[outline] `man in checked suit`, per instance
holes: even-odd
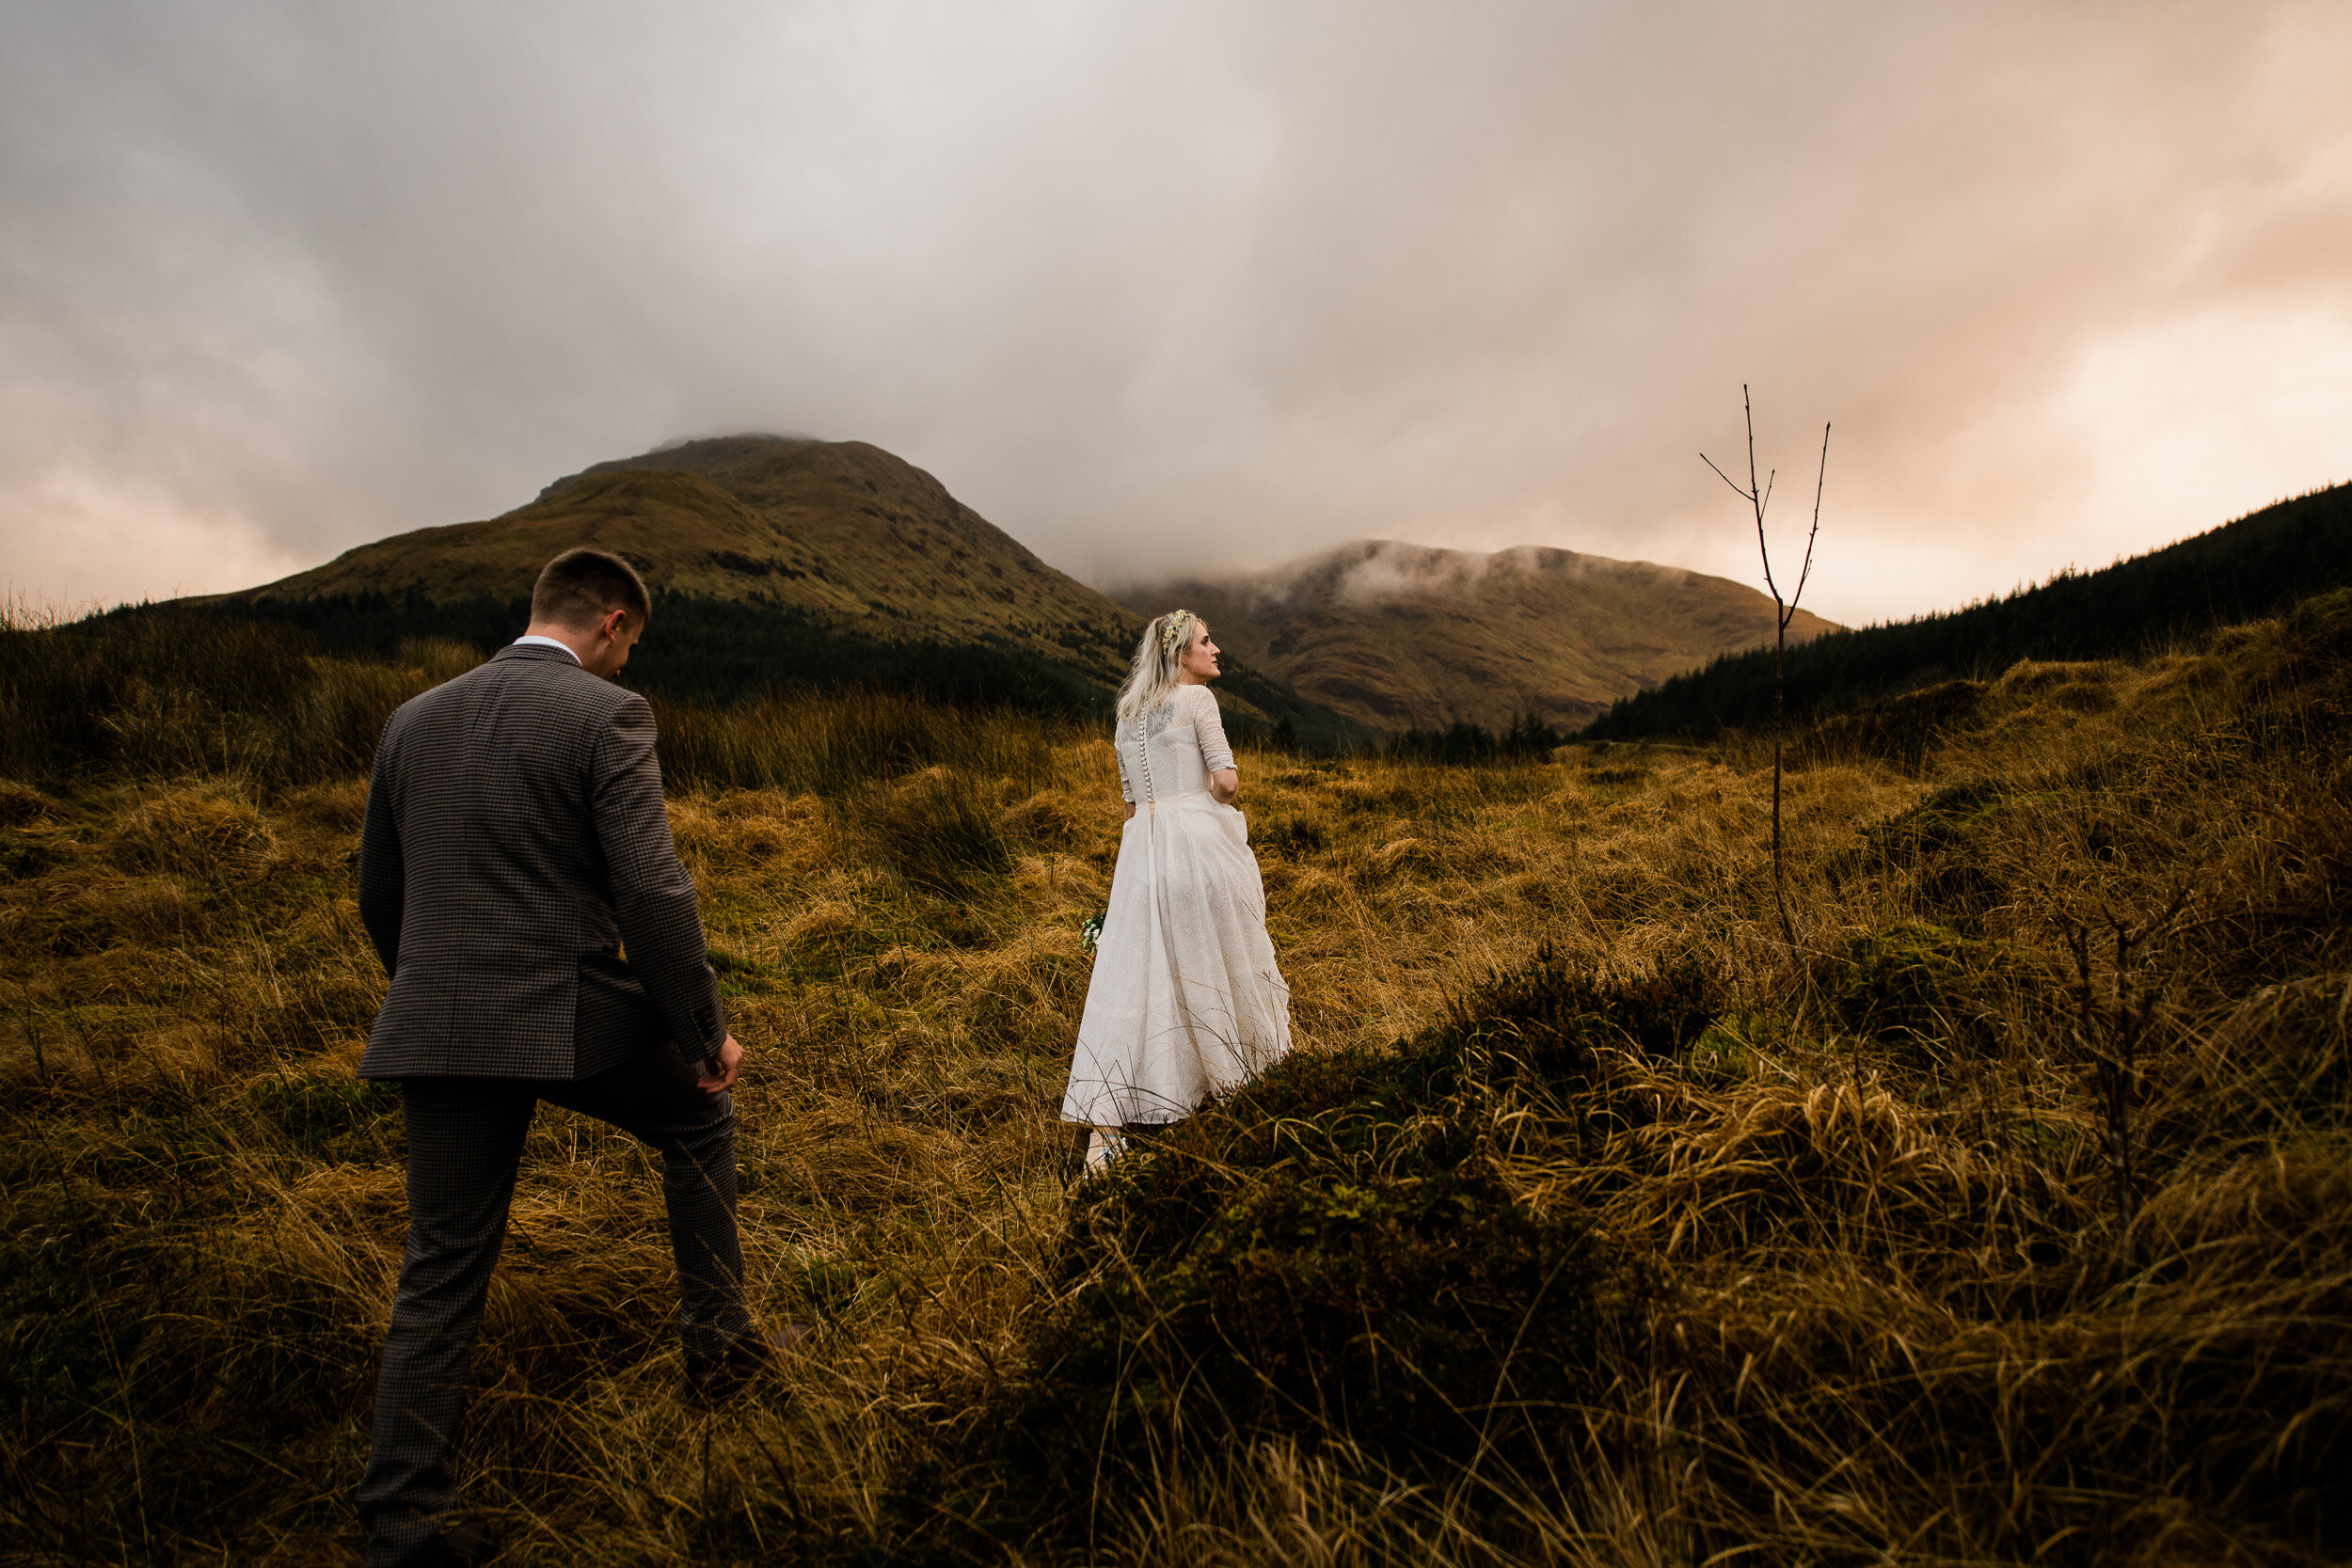
[[[653,716],[644,699],[612,683],[646,626],[650,600],[637,574],[619,557],[582,547],[556,557],[537,578],[527,634],[483,665],[405,704],[387,723],[374,763],[359,862],[359,911],[391,980],[358,1070],[402,1083],[407,1147],[408,1239],[381,1370],[369,1465],[357,1495],[373,1568],[478,1560],[491,1544],[482,1520],[445,1521],[454,1497],[449,1460],[487,1286],[502,1240],[523,1142],[538,1101],[550,1101],[623,1128],[660,1151],[691,1393],[720,1400],[772,1355],[772,1343],[750,1329],[735,1215],[733,1085],[743,1054],[723,1022],[691,880],[677,858],[664,811]]]

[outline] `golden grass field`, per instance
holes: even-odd
[[[1549,951],[1573,975],[1702,975],[1713,1022],[1677,1056],[1606,1042],[1566,1100],[1494,1089],[1451,1104],[1487,1188],[1536,1221],[1569,1213],[1645,1283],[1602,1314],[1578,1401],[1541,1415],[1541,1460],[1416,1465],[1381,1433],[1333,1423],[1228,1429],[1171,1404],[1145,1458],[1108,1448],[1036,1506],[998,1451],[1089,1273],[1141,1267],[1116,1243],[1073,1253],[1058,1093],[1089,970],[1078,929],[1104,903],[1120,816],[1107,741],[1015,717],[949,715],[895,699],[794,699],[664,718],[676,839],[696,879],[746,1071],[740,1097],[743,1226],[757,1310],[821,1328],[782,1375],[715,1416],[683,1403],[658,1176],[637,1148],[562,1111],[541,1112],[474,1372],[462,1494],[510,1527],[504,1562],[987,1560],[1039,1563],[2327,1562],[2352,1556],[2352,947],[2347,944],[2350,603],[2339,596],[2141,664],[2021,665],[1935,707],[1959,718],[1892,748],[1902,707],[1811,736],[1788,782],[1792,953],[1772,911],[1766,746],[1564,748],[1549,763],[1470,768],[1245,754],[1243,787],[1302,1054],[1368,1052],[1479,1016],[1483,985]],[[364,780],[263,767],[267,724],[184,701],[120,720],[117,763],[0,784],[5,1347],[0,1562],[357,1560],[350,1506],[404,1226],[398,1098],[351,1076],[383,981],[351,900]],[[465,661],[422,648],[405,672],[314,665],[316,683],[373,681],[379,709]],[[1148,1205],[1154,1178],[1139,1158],[1111,1197]],[[2115,926],[2147,928],[2116,965]]]

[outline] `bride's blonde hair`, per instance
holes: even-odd
[[[1180,684],[1180,664],[1193,639],[1198,618],[1190,610],[1179,609],[1164,613],[1147,624],[1138,643],[1131,673],[1120,693],[1116,708],[1117,721],[1123,723],[1151,711],[1170,699]]]

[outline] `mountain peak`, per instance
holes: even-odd
[[[724,436],[673,439],[635,457],[608,460],[549,483],[533,500],[543,502],[591,479],[618,471],[633,469],[683,472],[707,478],[725,473],[742,473],[790,462],[796,454],[827,444],[814,437],[758,433],[746,433]]]
[[[1205,579],[1229,592],[1286,601],[1303,591],[1368,608],[1433,596],[1458,599],[1524,592],[1529,578],[1635,578],[1649,579],[1679,578],[1690,573],[1644,562],[1628,562],[1546,546],[1519,546],[1487,553],[1375,539],[1355,541],[1254,574],[1239,574]]]

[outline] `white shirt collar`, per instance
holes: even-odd
[[[542,646],[557,649],[563,652],[577,664],[581,663],[576,652],[564,643],[552,638],[541,635],[527,634],[515,640],[514,646]]]

